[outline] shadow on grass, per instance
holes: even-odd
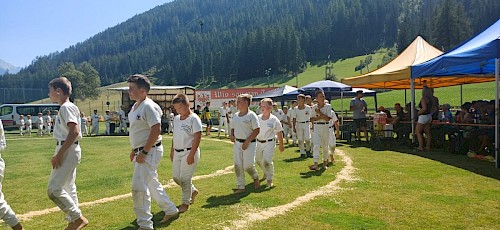
[[[170,225],[171,223],[179,218],[180,214],[177,215],[165,223],[160,224],[159,222],[162,220],[165,214],[163,211],[161,211],[154,214],[153,215],[153,222],[154,228],[159,227],[165,227]],[[135,230],[139,228],[139,225],[137,224],[137,220],[135,220],[130,223],[130,226],[124,227],[119,230]]]
[[[436,161],[463,169],[480,175],[500,180],[500,176],[499,169],[495,168],[495,163],[477,159],[471,158],[465,155],[453,154],[446,151],[446,148],[436,148],[431,151],[419,152],[421,151],[416,151],[411,147],[392,144],[381,146],[373,147],[367,142],[356,143],[355,141],[350,143],[343,143],[347,146],[354,149],[355,148],[364,147],[369,148],[375,151],[391,151],[414,155],[422,157]]]
[[[308,159],[309,158],[304,158],[299,155],[300,156],[294,157],[296,158],[291,158],[285,159],[282,161],[289,163],[300,161],[304,161]]]
[[[323,163],[322,163],[318,165],[319,169],[320,170],[311,170],[307,172],[300,173],[301,177],[301,178],[305,179],[310,178],[314,176],[320,176],[324,173],[326,169],[323,167]]]
[[[241,199],[249,195],[251,192],[258,193],[262,192],[266,190],[266,186],[261,186],[260,188],[256,189],[254,189],[254,187],[253,183],[252,183],[245,185],[245,191],[241,193],[235,194],[232,193],[230,194],[219,196],[212,196],[207,199],[207,204],[206,204],[201,207],[206,208],[216,208],[220,206],[231,205],[235,204],[240,202]]]

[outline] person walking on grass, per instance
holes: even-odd
[[[24,129],[26,125],[25,121],[24,120],[24,115],[21,114],[19,118],[19,132],[22,137],[24,134]]]
[[[229,108],[227,106],[227,102],[223,102],[223,105],[219,110],[218,118],[219,122],[218,133],[218,137],[220,137],[220,133],[222,129],[223,126],[225,130],[224,133],[225,137],[227,136],[228,132],[228,118],[227,116]]]
[[[267,187],[271,188],[273,185],[274,167],[273,160],[274,152],[276,144],[276,135],[278,140],[279,145],[279,149],[281,153],[284,151],[283,134],[283,129],[280,120],[276,116],[271,113],[273,102],[270,98],[261,99],[260,106],[262,114],[258,115],[259,121],[260,130],[257,136],[257,140],[256,161],[260,167],[264,172],[264,177],[267,181]]]
[[[159,105],[147,97],[151,86],[150,80],[145,76],[140,74],[136,74],[128,77],[130,99],[136,101],[129,112],[128,117],[130,124],[129,132],[130,142],[132,149],[130,153],[130,159],[133,163],[134,167],[132,182],[132,196],[134,207],[134,211],[137,217],[137,223],[141,230],[148,230],[153,229],[153,225],[151,209],[151,198],[154,199],[165,214],[160,223],[165,223],[178,216],[178,210],[167,194],[164,190],[162,185],[158,180],[157,169],[163,156],[163,151],[161,131],[161,121],[162,111]]]
[[[92,126],[91,130],[90,135],[95,134],[96,136],[99,135],[99,119],[100,117],[98,113],[98,109],[97,111],[95,108],[94,113],[91,117]]]
[[[310,136],[310,124],[311,108],[305,104],[305,95],[301,94],[297,95],[298,106],[294,108],[293,129],[297,136],[300,153],[302,158],[306,158],[307,150],[310,145],[311,134]]]
[[[329,144],[330,136],[334,134],[330,132],[330,121],[334,115],[331,114],[332,110],[330,104],[325,103],[325,96],[323,91],[316,91],[316,97],[317,103],[312,108],[311,123],[315,124],[314,125],[313,142],[313,158],[314,164],[308,168],[312,170],[318,170],[319,166],[318,164],[320,156],[320,146],[323,151],[323,168],[327,169],[328,165],[329,149]]]
[[[4,197],[4,195],[2,192],[2,183],[4,178],[5,164],[4,160],[3,160],[0,155],[0,218],[9,226],[13,229],[16,230],[22,230],[24,229],[22,225],[19,221],[14,212],[8,204]],[[0,119],[0,151],[5,149],[6,147],[6,143],[5,134],[2,122]]]
[[[31,138],[32,132],[32,121],[31,116],[29,113],[27,116],[26,127],[26,131],[29,135]]]
[[[256,144],[256,138],[259,133],[260,129],[258,118],[256,114],[248,108],[253,97],[249,94],[240,94],[237,98],[237,105],[238,111],[233,116],[233,122],[231,134],[231,141],[234,142],[233,150],[233,154],[234,165],[237,182],[237,186],[234,190],[234,193],[240,193],[245,192],[245,171],[250,175],[254,182],[254,188],[257,189],[261,186],[255,166]]]
[[[361,136],[360,132],[364,130],[365,137],[367,142],[369,140],[368,136],[367,125],[366,112],[367,114],[367,104],[363,98],[363,90],[358,90],[360,91],[356,91],[356,95],[352,100],[351,98],[350,106],[350,110],[353,111],[353,115],[354,125],[356,129],[356,139],[357,141],[361,141]]]
[[[172,103],[178,114],[174,119],[173,139],[170,154],[170,158],[173,164],[172,167],[172,173],[174,181],[181,186],[182,192],[182,203],[179,208],[179,213],[184,213],[194,201],[198,191],[192,183],[192,178],[200,158],[200,151],[199,147],[201,139],[202,127],[201,119],[195,114],[191,112],[189,100],[187,96],[183,94],[179,94],[174,97]]]
[[[56,148],[51,161],[52,167],[52,171],[49,180],[47,192],[48,196],[66,215],[66,219],[68,223],[66,230],[79,230],[88,225],[89,221],[83,216],[79,206],[75,181],[76,177],[76,168],[81,159],[81,148],[78,141],[82,138],[80,127],[81,124],[79,108],[69,100],[72,90],[71,82],[65,77],[58,77],[49,82],[49,98],[60,105],[57,122],[55,124],[53,136],[56,141]]]

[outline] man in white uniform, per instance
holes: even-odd
[[[332,113],[332,119],[330,119],[329,124],[329,133],[330,137],[329,142],[329,150],[330,162],[333,163],[335,162],[334,158],[334,154],[336,147],[336,136],[339,131],[339,125],[338,118],[335,112],[332,107],[331,115]]]
[[[164,190],[162,185],[158,180],[157,168],[163,156],[163,151],[161,131],[161,122],[162,110],[154,101],[147,97],[151,84],[149,80],[146,76],[140,74],[136,74],[128,77],[129,87],[129,95],[131,99],[136,101],[128,115],[130,123],[129,133],[132,150],[130,154],[130,159],[133,163],[134,167],[132,182],[132,195],[134,206],[134,211],[137,217],[137,223],[141,230],[149,230],[153,229],[153,225],[151,209],[151,198],[154,199],[165,214],[160,223],[165,223],[171,219],[178,215],[178,210],[167,194]]]
[[[38,117],[37,117],[38,119],[36,123],[38,128],[38,130],[37,135],[39,136],[43,136],[44,132],[43,131],[43,118],[42,113],[38,113]]]
[[[237,108],[235,104],[235,100],[233,99],[229,101],[229,105],[227,114],[228,118],[228,129],[229,135],[231,135],[232,125],[232,119],[234,115],[237,111]]]
[[[106,109],[104,117],[105,123],[105,133],[106,135],[110,135],[110,123],[111,119],[110,112],[111,111],[107,110]]]
[[[297,106],[298,105],[296,100],[293,100],[292,103],[291,107],[289,109],[287,116],[289,117],[290,123],[290,131],[292,138],[292,146],[298,146],[297,137],[295,130],[294,132],[293,124],[293,120],[296,116],[295,115],[296,111],[295,110]]]
[[[297,135],[299,149],[302,159],[307,157],[306,153],[306,149],[309,148],[311,136],[310,135],[310,124],[311,108],[305,104],[305,95],[299,94],[297,97],[298,105],[295,109],[295,116],[293,120],[293,128]]]
[[[307,155],[309,158],[313,158],[313,156],[312,154],[314,142],[313,143],[312,138],[314,134],[314,125],[312,122],[310,125],[310,131],[311,141],[309,147],[305,150],[307,151]],[[312,97],[310,95],[306,95],[305,102],[305,104],[311,108],[311,112],[312,111],[313,101]]]
[[[183,94],[178,94],[173,99],[172,103],[178,115],[174,119],[174,126],[172,146],[170,152],[170,158],[172,162],[172,173],[174,181],[181,186],[182,192],[182,203],[179,207],[179,212],[182,213],[188,210],[191,203],[193,203],[198,191],[192,183],[192,178],[200,158],[200,152],[199,145],[201,140],[202,126],[201,119],[195,114],[191,112],[189,100],[187,96]]]
[[[252,98],[252,96],[248,94],[240,94],[237,98],[237,107],[239,112],[235,113],[233,117],[233,123],[231,135],[231,141],[234,142],[233,153],[234,167],[237,180],[237,186],[234,190],[234,193],[240,193],[245,192],[245,171],[251,176],[254,181],[254,188],[257,189],[260,187],[260,183],[257,172],[255,168],[256,141],[255,138],[259,133],[260,129],[257,115],[252,111],[248,109]]]
[[[25,125],[24,116],[22,115],[20,115],[19,120],[19,132],[22,137],[24,135],[24,131]]]
[[[256,162],[264,172],[264,176],[267,181],[267,187],[271,188],[273,185],[274,168],[273,159],[276,142],[275,136],[279,137],[278,138],[279,146],[280,153],[284,151],[283,137],[283,129],[280,120],[275,116],[271,114],[273,102],[270,98],[261,99],[260,106],[262,114],[258,115],[260,130],[257,139]]]
[[[92,127],[90,135],[94,134],[97,135],[99,134],[99,117],[100,117],[97,110],[94,110],[94,113],[91,118],[92,123]]]
[[[328,164],[329,148],[330,133],[329,132],[330,119],[332,118],[331,112],[332,110],[330,104],[325,104],[325,97],[323,91],[317,91],[316,96],[317,104],[313,106],[312,111],[311,121],[314,125],[313,142],[313,153],[314,165],[308,167],[312,170],[318,170],[319,168],[318,163],[320,155],[320,146],[323,151],[323,168],[327,168]]]
[[[126,134],[128,133],[127,128],[127,122],[128,120],[124,110],[127,108],[123,105],[122,104],[120,111],[119,110],[120,127],[120,132],[126,133]]]
[[[89,136],[88,130],[87,127],[87,123],[88,121],[83,112],[80,113],[81,124],[81,128],[82,136],[85,135],[85,136]]]
[[[224,126],[225,130],[225,137],[227,136],[228,132],[228,121],[227,112],[228,114],[227,102],[223,102],[223,106],[219,109],[218,119],[219,118],[218,136],[219,137],[220,137],[220,133],[223,126]]]
[[[285,138],[286,140],[287,145],[289,142],[289,134],[290,136],[292,132],[291,121],[289,115],[288,116],[289,111],[288,106],[283,106],[283,115],[280,119],[281,124],[282,124],[284,140]]]
[[[47,192],[49,198],[66,214],[66,219],[69,225],[64,229],[73,230],[78,230],[84,228],[90,222],[83,216],[79,206],[75,181],[76,179],[76,168],[81,159],[81,148],[78,141],[83,137],[80,130],[80,112],[77,106],[68,100],[72,90],[71,83],[66,77],[60,77],[52,80],[49,84],[49,97],[53,102],[57,102],[60,106],[57,120],[55,124],[53,137],[56,139],[56,147],[51,161],[52,167],[52,171],[49,180]]]
[[[26,130],[28,133],[31,138],[32,128],[32,121],[31,116],[29,113],[27,116],[26,126]]]
[[[16,230],[22,230],[24,229],[22,225],[21,225],[14,212],[8,204],[4,198],[4,195],[1,190],[2,190],[2,184],[4,176],[5,166],[4,160],[3,160],[0,155],[0,218],[8,225],[13,229]],[[0,150],[4,150],[6,147],[6,141],[2,122],[0,119]],[[22,114],[20,119],[22,119]]]
[[[51,134],[52,126],[53,121],[52,123],[51,112],[49,111],[47,111],[46,116],[44,116],[43,120],[45,131],[49,136]]]

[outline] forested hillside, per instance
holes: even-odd
[[[76,65],[87,62],[98,71],[103,86],[122,80],[131,73],[145,73],[154,77],[158,84],[185,84],[194,85],[200,82],[216,81],[228,84],[233,81],[265,75],[265,70],[270,70],[269,74],[293,74],[301,71],[307,61],[314,63],[365,54],[382,47],[397,47],[401,50],[419,34],[441,49],[450,49],[495,22],[500,14],[500,1],[494,0],[274,0],[212,0],[208,1],[192,0],[176,0],[129,19],[63,51],[39,57],[17,74],[0,77],[1,88],[45,88],[50,79],[60,74],[59,67],[68,61]]]

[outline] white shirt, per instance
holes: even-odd
[[[87,118],[86,117],[82,117],[80,118],[81,122],[81,127],[86,127],[87,122]]]
[[[93,114],[91,118],[92,118],[92,124],[98,124],[99,120],[99,115],[97,114]]]
[[[287,115],[290,119],[291,123],[293,120],[294,117],[295,119],[295,112],[296,114],[295,107],[291,108],[289,108]]]
[[[174,113],[170,113],[169,115],[170,117],[170,121],[173,122],[175,116]]]
[[[45,115],[43,119],[43,124],[46,125],[50,125],[52,121],[51,117],[49,115]]]
[[[137,106],[137,103],[134,104],[131,110],[128,115],[128,117],[130,124],[129,134],[130,138],[130,143],[133,149],[143,147],[147,141],[151,130],[151,127],[157,124],[161,124],[162,111],[159,105],[149,98],[147,98]],[[162,140],[162,136],[160,134],[155,142],[158,142]]]
[[[228,108],[221,107],[219,110],[220,117],[225,117],[227,116]]]
[[[332,113],[331,115],[332,109],[330,104],[325,104],[320,110],[323,114],[331,118],[332,118]],[[321,115],[315,111],[318,107],[318,105],[313,105],[312,109],[312,113],[311,117],[318,117]],[[316,122],[329,122],[323,119],[320,119],[315,121]]]
[[[191,148],[193,144],[194,138],[194,134],[198,132],[202,132],[202,123],[200,118],[196,114],[192,113],[185,119],[183,120],[180,119],[180,115],[174,116],[173,145],[173,149],[182,149]]]
[[[234,130],[234,135],[236,139],[246,139],[250,136],[253,131],[254,130],[260,127],[257,115],[252,111],[250,110],[249,109],[247,114],[241,117],[239,115],[240,112],[235,113],[233,117],[233,123],[232,127]]]
[[[311,113],[312,115],[311,107],[310,107],[306,105],[305,106],[304,110],[303,108],[302,110],[297,107],[295,107],[295,113],[294,113],[296,120],[296,122],[303,122],[310,121]]]
[[[127,119],[127,117],[124,111],[121,109],[119,112],[119,116],[121,121],[126,121]]]
[[[273,115],[280,119],[283,117],[284,113],[281,109],[278,109],[277,111],[273,109],[271,113]]]
[[[37,124],[42,125],[43,123],[43,117],[38,117],[38,119]]]
[[[2,150],[6,148],[6,141],[4,131],[3,125],[1,119],[0,121],[0,150]]]
[[[25,126],[25,122],[24,119],[20,119],[20,126]]]
[[[26,126],[30,128],[32,127],[32,120],[31,119],[27,119]]]
[[[68,135],[69,131],[68,123],[75,123],[79,128],[81,125],[80,112],[77,106],[70,102],[66,102],[61,105],[56,122],[54,125],[54,130],[53,134],[54,138],[59,141],[65,141]],[[81,130],[80,130],[79,134],[75,140],[77,141],[82,138]]]
[[[231,113],[229,116],[229,118],[235,117],[234,116],[237,112],[237,107],[235,106],[231,106],[230,105],[229,110]]]
[[[334,124],[334,123],[338,121],[338,118],[336,114],[333,110],[332,108],[331,112],[332,116],[329,122],[329,126],[333,128]]]
[[[106,114],[105,116],[104,114],[104,118],[106,123],[110,123],[110,115]]]
[[[261,141],[273,139],[275,138],[276,133],[283,131],[282,125],[281,124],[278,118],[272,114],[270,114],[270,117],[266,120],[262,120],[263,114],[260,115],[258,115],[260,128],[259,134],[257,135],[257,139]]]

